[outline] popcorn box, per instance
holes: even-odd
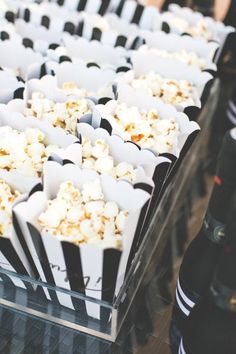
[[[11,71],[5,70],[0,70],[0,103],[5,104],[9,102],[11,100],[18,97],[22,97],[24,89],[24,83],[19,79],[15,77]]]
[[[144,183],[153,187],[153,181],[155,185],[154,195],[159,193],[165,178],[170,166],[171,160],[165,157],[160,156],[156,156],[152,151],[145,149],[140,149],[140,147],[132,142],[128,141],[125,142],[120,136],[116,135],[110,135],[110,132],[105,129],[101,128],[94,129],[94,128],[86,123],[78,123],[78,132],[81,136],[81,140],[83,141],[83,137],[88,137],[93,143],[98,139],[103,139],[108,144],[110,152],[116,164],[122,162],[126,162],[131,165],[137,169],[137,174],[135,184],[140,183]],[[75,159],[78,154],[74,154],[73,162],[76,163]]]
[[[124,66],[131,69],[131,65],[127,61],[128,55],[127,51],[123,48],[119,47],[113,48],[109,46],[97,41],[93,41],[89,42],[86,38],[75,38],[68,35],[63,37],[63,46],[55,49],[49,49],[47,53],[48,57],[55,61],[61,62],[65,56],[71,59],[74,64],[81,64],[85,63],[90,66],[95,63],[104,69],[106,68],[115,70],[119,67]]]
[[[201,104],[200,97],[203,101],[204,96],[208,93],[209,87],[212,83],[213,77],[210,73],[206,72],[201,72],[199,69],[191,67],[183,63],[181,63],[175,60],[159,58],[152,54],[142,53],[134,52],[132,59],[134,70],[126,75],[127,81],[132,80],[128,76],[136,78],[137,77],[152,71],[162,76],[162,77],[179,80],[187,80],[193,84],[193,94],[192,96],[196,106],[201,108]],[[186,106],[187,105],[183,103],[176,105],[178,110],[183,111]]]
[[[135,186],[146,186],[146,190],[152,195],[152,198],[156,198],[161,189],[171,162],[170,160],[164,157],[156,157],[151,151],[145,150],[140,150],[138,146],[130,142],[124,142],[120,137],[113,135],[112,136],[104,129],[99,128],[95,129],[86,123],[78,123],[78,134],[80,137],[82,143],[84,138],[88,138],[93,145],[97,139],[102,139],[109,147],[109,155],[112,159],[115,166],[121,163],[128,163],[128,166],[123,165],[123,168],[127,168],[127,176],[121,177],[119,178],[127,181]],[[82,168],[87,168],[82,165],[82,144],[73,144],[66,149],[67,156],[59,155],[58,157],[55,153],[50,160],[56,161],[61,164],[72,162]],[[136,234],[133,243],[132,251],[130,256],[132,260],[137,247],[135,246],[140,242],[141,231],[145,221],[149,208],[149,201],[142,209],[141,217],[137,228],[140,232]],[[98,173],[102,175],[112,175],[112,170],[97,170],[95,165],[93,169]],[[131,165],[135,174],[135,180],[132,180],[128,171]]]
[[[28,248],[23,245],[23,247],[16,234],[17,232],[22,238],[17,221],[13,212],[13,226],[11,235],[4,235],[0,237],[0,266],[3,268],[12,272],[15,272],[21,275],[37,277],[38,273],[36,268],[32,267],[28,259]],[[21,195],[17,197],[13,205],[15,205],[20,202],[27,199],[27,184],[28,180],[21,176],[20,177],[15,173],[10,174],[6,171],[0,169],[0,180],[3,180],[14,190],[20,191]],[[23,281],[16,277],[10,277],[12,281],[15,286],[27,289],[32,288],[28,283]],[[0,216],[3,214],[0,210]]]
[[[204,60],[204,70],[212,70],[216,71],[216,64],[213,62],[219,48],[219,44],[215,42],[208,42],[203,38],[194,38],[188,35],[180,36],[174,33],[156,32],[146,31],[142,31],[141,33],[145,41],[148,48],[154,48],[166,50],[168,52],[172,53],[176,52],[185,51],[191,53],[196,53],[196,55]]]
[[[129,85],[122,84],[118,84],[117,89],[117,100],[110,100],[105,104],[99,104],[94,107],[91,124],[96,128],[102,126],[114,134],[119,135],[123,138],[123,136],[120,132],[114,130],[107,119],[110,115],[114,114],[117,104],[124,103],[129,107],[135,106],[140,110],[149,110],[154,109],[160,117],[162,119],[170,119],[170,117],[176,118],[175,119],[179,126],[180,133],[178,137],[178,142],[176,146],[174,145],[172,150],[169,154],[163,153],[169,157],[173,162],[179,157],[180,153],[189,138],[190,140],[192,135],[199,131],[200,127],[196,122],[190,121],[186,114],[179,112],[171,105],[166,104],[156,99],[151,97],[146,93],[141,90],[131,88]],[[158,151],[150,150],[156,155],[158,155]]]
[[[47,162],[44,169],[43,190],[35,191],[30,196],[27,201],[19,204],[14,209],[20,226],[32,255],[37,264],[42,280],[70,290],[82,292],[87,296],[108,301],[112,301],[114,295],[118,293],[124,279],[126,266],[142,207],[150,197],[148,193],[139,188],[135,189],[128,183],[124,181],[116,181],[112,178],[108,176],[98,176],[95,171],[87,170],[81,170],[79,167],[72,164],[67,164],[63,166],[55,162]],[[77,188],[82,188],[84,184],[99,178],[105,198],[105,200],[114,200],[121,209],[130,211],[122,238],[123,242],[123,247],[122,251],[115,249],[107,248],[103,249],[91,244],[84,244],[79,247],[73,244],[68,242],[65,238],[61,240],[46,233],[41,234],[36,221],[41,212],[45,210],[47,200],[55,197],[61,183],[68,180],[72,180]],[[61,295],[58,294],[58,300],[62,305],[84,311],[85,309],[88,315],[99,319],[103,314],[100,313],[100,306],[95,304],[90,304],[85,301],[82,307],[69,301]],[[106,314],[107,320],[110,314]],[[86,287],[86,279],[88,283]]]
[[[95,66],[88,67],[85,65],[74,64],[70,62],[64,62],[60,63],[52,62],[47,62],[46,69],[49,74],[54,72],[58,85],[59,89],[65,82],[72,82],[76,84],[79,88],[83,88],[87,91],[89,96],[96,97],[107,96],[114,97],[112,87],[116,74],[114,70],[110,69],[102,69]]]
[[[145,218],[145,225],[149,220],[154,207],[156,207],[158,198],[166,178],[171,172],[172,176],[177,167],[178,168],[180,159],[182,160],[188,150],[192,144],[200,129],[199,125],[195,122],[190,121],[186,114],[177,111],[173,106],[165,104],[143,93],[142,90],[134,90],[130,87],[126,85],[119,85],[117,91],[118,99],[117,101],[111,100],[104,105],[100,104],[94,107],[91,123],[95,127],[102,127],[108,130],[112,134],[118,134],[123,138],[120,131],[115,131],[107,119],[109,119],[109,115],[113,115],[118,103],[126,103],[127,107],[137,106],[140,110],[145,109],[145,110],[154,109],[161,118],[162,119],[167,119],[174,118],[178,124],[180,132],[179,132],[177,144],[173,146],[172,151],[167,153],[158,154],[158,151],[152,150],[153,155],[167,157],[172,162],[171,166],[164,163],[162,172],[159,175],[157,170],[157,175],[153,178],[155,185],[155,189],[148,208],[148,213]],[[146,151],[146,149],[142,149],[141,151]],[[167,167],[165,170],[164,166]],[[146,226],[143,225],[142,228]]]
[[[7,40],[9,41],[0,42],[0,49],[1,53],[0,62],[0,66],[8,68],[12,70],[15,74],[15,76],[20,76],[25,80],[34,77],[38,77],[39,75],[41,65],[44,63],[45,59],[39,53],[35,53],[31,48],[26,48],[21,44],[15,41]]]
[[[46,99],[54,101],[56,103],[62,103],[68,101],[68,97],[64,91],[59,88],[58,79],[54,76],[47,75],[39,79],[35,79],[29,80],[26,84],[24,92],[24,98],[20,100],[14,100],[8,103],[7,108],[8,111],[18,112],[21,113],[22,117],[25,116],[25,110],[29,108],[28,103],[32,98],[33,93],[36,92],[42,93]],[[81,113],[78,111],[75,116],[71,119],[66,120],[66,116],[64,111],[65,105],[61,111],[56,111],[55,116],[56,118],[56,114],[64,114],[66,124],[64,129],[60,128],[61,131],[66,132],[70,134],[76,135],[76,128],[77,120],[88,111],[88,112],[93,109],[94,103],[92,99],[82,98],[82,104],[83,104]],[[60,127],[60,124],[56,124],[52,117],[49,119],[42,120],[38,118],[34,117],[34,112],[30,111],[26,113],[28,117],[33,117],[33,119],[49,124],[53,130],[53,126]],[[41,102],[38,107],[42,107]],[[33,108],[36,110],[41,108]],[[80,100],[80,97],[77,98]]]

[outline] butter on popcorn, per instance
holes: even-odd
[[[0,236],[8,237],[11,236],[13,228],[12,217],[12,208],[15,201],[20,195],[20,194],[17,190],[13,190],[4,180],[0,179]]]
[[[40,120],[45,121],[49,123],[55,127],[60,127],[64,129],[71,134],[76,135],[77,129],[77,124],[80,117],[86,114],[91,112],[86,99],[82,98],[78,98],[70,94],[65,102],[55,102],[52,100],[47,98],[43,93],[39,92],[34,92],[31,99],[29,99],[27,103],[27,107],[24,112],[24,116],[32,116]]]
[[[0,126],[0,168],[5,170],[10,171],[14,170],[26,176],[37,177],[41,177],[43,164],[48,158],[52,152],[59,152],[60,150],[58,146],[54,145],[47,145],[45,142],[45,136],[43,132],[38,129],[34,128],[28,128],[24,131],[19,131],[12,128],[8,126]]]
[[[117,204],[113,201],[105,201],[101,185],[99,179],[95,180],[84,184],[81,190],[76,187],[73,182],[69,181],[62,183],[55,199],[48,201],[47,209],[38,217],[38,223],[41,227],[43,232],[47,232],[53,236],[59,237],[77,245],[86,244],[95,244],[101,247],[112,247],[122,249],[122,235],[124,231],[125,223],[129,214],[127,211],[121,210]]]

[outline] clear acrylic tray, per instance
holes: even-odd
[[[147,283],[156,271],[173,224],[173,216],[178,211],[178,207],[181,202],[186,196],[186,187],[190,182],[196,172],[197,166],[197,161],[201,161],[200,157],[206,137],[209,133],[209,129],[218,99],[219,89],[219,80],[215,80],[210,92],[207,102],[202,110],[198,120],[202,130],[191,148],[186,154],[184,164],[171,179],[166,188],[159,203],[155,207],[150,223],[145,231],[145,234],[127,275],[124,283],[117,297],[112,304],[102,301],[74,292],[47,284],[29,277],[19,275],[13,272],[0,268],[0,305],[18,312],[60,325],[110,341],[115,341],[130,308],[137,291]],[[88,316],[85,310],[87,305],[100,308],[100,320]],[[69,299],[75,306],[76,310],[65,307],[60,304],[57,298]],[[45,295],[48,291],[55,300],[51,301]]]

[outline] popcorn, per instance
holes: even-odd
[[[122,249],[122,235],[124,231],[125,223],[129,214],[127,211],[120,210],[117,204],[113,201],[105,201],[100,182],[97,178],[96,180],[84,184],[82,189],[80,190],[74,186],[73,182],[68,181],[61,184],[55,199],[48,201],[46,210],[40,214],[37,221],[43,232],[46,232],[61,239],[71,242],[77,245],[88,243],[95,244],[100,247],[110,247]]]
[[[116,217],[115,222],[115,224],[117,228],[120,232],[123,232],[125,224],[126,219],[128,215],[127,216],[127,212],[123,211],[120,211]]]
[[[31,99],[27,101],[28,105],[24,112],[24,116],[32,116],[36,118],[47,122],[55,127],[60,127],[64,129],[71,134],[76,135],[77,131],[77,123],[80,117],[86,114],[91,112],[86,99],[71,95],[71,91],[68,95],[66,102],[55,102],[47,98],[40,92],[34,92]]]
[[[122,162],[118,164],[115,169],[117,177],[120,178],[125,179],[132,182],[135,182],[136,176],[135,177],[135,172],[131,164],[129,164],[126,162]]]
[[[100,184],[99,180],[95,180],[97,181],[85,183],[83,188],[82,195],[83,201],[86,202],[93,200],[96,200],[103,199],[102,189]]]
[[[187,33],[194,37],[202,37],[209,41],[213,39],[213,34],[210,30],[206,21],[204,18],[200,19],[199,21],[192,25],[186,20],[171,13],[167,13],[168,21],[171,25],[172,26],[176,28],[182,33]]]
[[[2,126],[0,129],[0,168],[10,171],[15,170],[20,173],[26,176],[41,177],[43,164],[48,158],[52,152],[58,152],[59,147],[55,145],[50,145],[46,146],[44,134],[39,129],[33,128],[28,128],[24,131],[18,131],[8,126]]]
[[[108,156],[109,151],[109,147],[108,146],[103,139],[97,139],[94,144],[93,148],[92,149],[92,156],[96,158],[100,158]]]
[[[97,139],[93,144],[87,137],[83,137],[82,142],[82,168],[88,168],[96,170],[99,174],[107,174],[112,176],[117,179],[125,179],[131,183],[134,183],[136,179],[136,170],[131,164],[125,163],[118,163],[116,166],[114,159],[109,153],[109,145],[102,139]]]
[[[108,218],[115,217],[118,215],[119,210],[117,204],[113,202],[107,202],[104,208],[104,216]]]
[[[193,94],[193,86],[190,81],[184,80],[179,80],[164,78],[154,72],[150,72],[142,75],[137,78],[132,80],[131,85],[133,88],[140,89],[144,89],[148,94],[161,99],[163,102],[171,104],[184,104],[188,103],[189,104],[194,105]]]
[[[143,148],[152,149],[160,153],[171,153],[175,144],[176,146],[177,139],[180,132],[178,123],[175,118],[171,117],[168,119],[160,119],[156,111],[152,109],[148,111],[140,110],[136,107],[129,107],[123,103],[117,105],[114,115],[106,115],[106,119],[110,122],[115,132],[123,137],[124,141],[131,141]],[[135,171],[132,166],[124,162],[123,162],[115,166],[114,175],[118,178],[126,179],[132,183],[135,183]]]
[[[177,52],[168,52],[167,50],[154,48],[148,48],[144,46],[140,49],[141,52],[145,52],[156,55],[157,56],[162,58],[175,59],[184,63],[190,66],[196,66],[201,70],[205,69],[207,64],[205,59],[201,57],[199,57],[196,53],[191,51],[189,52],[183,49],[181,51]]]
[[[113,167],[114,165],[113,158],[110,156],[106,156],[108,157],[101,157],[96,160],[95,165],[94,165],[96,170],[100,173],[105,173],[112,174]]]
[[[13,204],[15,201],[20,195],[20,193],[16,190],[12,190],[10,186],[3,180],[0,180],[0,236],[8,237],[11,236],[12,230],[13,230],[12,217],[12,210]]]
[[[76,84],[77,83],[71,82],[64,82],[62,86],[62,90],[68,97],[73,96],[79,98],[84,98],[89,96],[92,95],[92,92],[90,92],[83,88],[78,88]]]

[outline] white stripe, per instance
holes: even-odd
[[[235,114],[236,116],[236,108],[235,103],[231,100],[230,100],[228,105]]]
[[[232,123],[232,124],[236,125],[236,118],[228,108],[227,113],[228,120],[229,119]]]
[[[178,295],[177,288],[176,290],[176,299],[179,307],[186,316],[189,316],[190,311],[184,307],[184,306],[180,300],[179,296]]]
[[[183,341],[181,338],[181,341],[179,349],[180,350],[179,354],[186,354],[186,353],[183,346]]]
[[[188,305],[192,308],[195,306],[195,303],[188,298],[184,293],[182,289],[178,278],[177,286],[180,294],[183,299],[186,303]]]

